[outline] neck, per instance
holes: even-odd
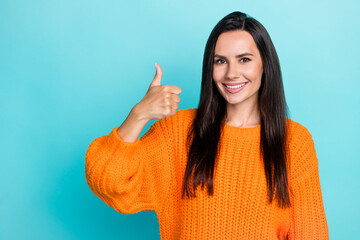
[[[227,103],[227,112],[225,118],[225,123],[230,124],[228,125],[244,128],[254,127],[255,126],[260,125],[260,113],[259,109],[257,101],[250,104],[249,103],[245,104],[244,103],[240,104],[231,104]]]

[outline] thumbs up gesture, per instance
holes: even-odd
[[[142,118],[148,121],[155,119],[161,119],[166,117],[175,115],[178,108],[178,104],[180,101],[180,97],[177,95],[181,93],[181,89],[177,86],[173,85],[161,85],[162,75],[163,73],[160,65],[155,63],[156,73],[148,89],[146,94],[142,100],[137,104],[137,110],[142,113]]]

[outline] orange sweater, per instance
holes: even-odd
[[[288,170],[289,182],[294,194],[291,198],[292,208],[280,209],[274,200],[272,204],[267,203],[266,179],[262,160],[259,155],[260,133],[260,125],[252,128],[239,128],[225,124],[220,140],[221,146],[214,176],[214,196],[208,196],[206,187],[202,191],[200,186],[196,189],[197,199],[181,199],[181,189],[188,155],[185,150],[187,130],[195,116],[196,108],[192,109],[179,110],[176,115],[156,121],[142,137],[134,142],[124,142],[117,134],[117,126],[109,134],[95,139],[87,149],[85,172],[88,184],[92,191],[108,205],[123,214],[130,214],[145,210],[152,210],[156,212],[159,222],[161,240],[188,239],[202,239],[206,240],[219,239],[307,239],[328,239],[328,228],[323,204],[316,153],[312,136],[305,127],[294,121],[289,119],[289,147],[290,165]]]

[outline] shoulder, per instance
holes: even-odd
[[[295,121],[290,119],[287,119],[288,126],[287,131],[287,142],[289,147],[290,153],[291,151],[293,155],[296,155],[308,153],[315,150],[314,142],[313,137],[308,128],[298,122]]]
[[[291,119],[287,119],[288,142],[291,143],[292,147],[296,146],[294,145],[302,144],[305,142],[313,141],[312,135],[311,134],[307,127],[306,127],[298,122],[295,121]]]
[[[288,146],[290,159],[290,163],[292,166],[292,178],[299,180],[305,177],[317,168],[318,162],[314,141],[312,136],[308,128],[301,124],[293,120],[287,119],[288,125]]]
[[[193,121],[196,115],[197,108],[191,108],[187,109],[179,109],[176,113],[175,115],[160,119],[160,120],[155,121],[153,125],[152,124],[151,129],[161,129],[164,133],[172,135],[176,133],[177,132],[184,132],[189,128]]]
[[[155,122],[156,124],[165,125],[173,127],[179,125],[186,125],[192,123],[192,122],[196,115],[197,108],[189,108],[187,109],[179,109],[175,115],[164,118],[159,120]]]
[[[177,116],[179,120],[184,120],[182,121],[190,122],[188,121],[192,122],[196,115],[197,109],[198,108],[190,108],[188,109],[182,109],[178,110],[177,114],[175,115]]]

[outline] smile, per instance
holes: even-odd
[[[243,83],[236,85],[232,85],[222,84],[226,87],[225,88],[227,91],[228,92],[232,94],[240,92],[243,88],[244,89],[248,82],[244,83]]]
[[[225,86],[231,89],[235,89],[243,86],[247,83],[243,83],[241,84],[232,86],[228,85],[225,84]]]

